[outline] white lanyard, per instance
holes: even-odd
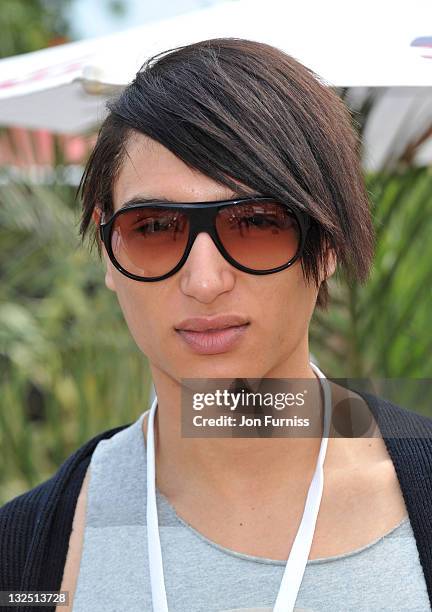
[[[290,552],[275,604],[272,612],[292,612],[295,604],[306,566],[312,543],[323,490],[324,480],[323,468],[327,447],[332,405],[331,398],[331,388],[323,372],[314,364],[310,362],[312,368],[319,377],[324,396],[324,417],[323,434],[315,471],[308,492],[302,519]],[[156,500],[155,478],[154,417],[157,406],[157,397],[155,397],[149,413],[147,432],[147,525],[149,565],[151,584],[153,607],[154,612],[168,612],[167,598],[165,589]]]

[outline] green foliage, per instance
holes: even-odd
[[[49,46],[54,39],[68,37],[70,28],[67,19],[67,10],[71,4],[71,0],[2,0],[0,14],[0,58],[33,51]]]
[[[366,177],[376,232],[375,258],[369,282],[362,286],[347,282],[340,273],[330,280],[329,287],[332,298],[327,313],[315,311],[310,328],[311,350],[320,362],[326,364],[327,371],[338,377],[365,378],[427,378],[431,371],[429,356],[432,348],[432,335],[429,324],[430,305],[432,297],[432,243],[429,239],[432,231],[432,173],[430,168],[409,168],[400,174],[381,173]],[[431,414],[430,408],[425,406],[425,412]]]
[[[349,283],[339,271],[330,279],[329,286],[331,298],[328,312],[315,311],[310,328],[310,345],[313,354],[335,378],[359,379],[358,389],[366,379],[371,383],[363,388],[415,411],[431,416],[432,412],[425,384],[415,383],[416,379],[427,379],[431,372],[429,357],[432,347],[432,333],[428,324],[432,291],[432,243],[429,238],[432,230],[432,167],[414,167],[415,154],[431,137],[431,125],[420,126],[414,141],[408,143],[396,159],[390,152],[380,171],[365,176],[376,234],[375,255],[369,281],[364,285]],[[374,107],[386,92],[386,88],[370,88],[358,108],[350,107],[348,101],[349,88],[340,88],[337,92],[350,109],[354,127],[359,134],[359,145],[363,144],[363,135]],[[397,380],[396,395],[385,394],[392,388],[390,379]],[[394,134],[394,144],[397,145],[398,134]]]
[[[131,422],[147,407],[151,382],[147,361],[130,336],[114,293],[105,288],[102,264],[97,257],[81,247],[78,237],[78,213],[71,188],[9,185],[0,189],[0,429],[0,446],[2,453],[0,464],[0,504],[52,474],[56,467],[81,444],[104,429]]]
[[[70,39],[74,38],[69,15],[74,0],[1,0],[0,9],[0,59],[15,55],[39,50],[55,44],[62,44]],[[99,0],[104,5],[104,9],[114,17],[121,18],[127,13],[127,2],[123,0]]]

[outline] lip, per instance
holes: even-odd
[[[227,352],[237,344],[243,336],[249,326],[249,322],[247,324],[228,327],[221,329],[202,331],[195,331],[178,329],[177,332],[185,343],[195,352],[201,354],[215,354]]]
[[[235,326],[242,326],[249,323],[246,317],[235,314],[221,314],[223,315],[218,315],[206,317],[194,317],[185,319],[175,326],[176,331],[189,331],[202,332],[210,330],[219,330]]]

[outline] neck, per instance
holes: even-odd
[[[313,416],[313,421],[320,424],[311,437],[247,438],[184,438],[181,433],[181,385],[158,370],[153,372],[158,401],[154,423],[157,488],[169,499],[173,501],[193,490],[200,490],[203,494],[228,503],[234,503],[238,500],[255,499],[291,490],[293,486],[300,486],[313,475],[321,443],[323,415],[323,399],[320,382],[309,387],[308,415]],[[288,371],[269,372],[264,378],[291,378],[318,379],[307,360]],[[143,424],[145,440],[147,435],[147,417]],[[314,394],[311,400],[310,392]]]

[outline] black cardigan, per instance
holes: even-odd
[[[10,501],[0,508],[0,590],[31,591],[54,591],[60,589],[75,509],[82,483],[93,452],[99,441],[111,437],[131,423],[103,432],[90,440],[67,459],[50,479]],[[418,414],[369,393],[355,391],[366,400],[377,423],[396,471],[414,534],[432,608],[432,419]],[[21,612],[39,612],[43,609],[53,611],[55,606],[39,607],[14,607]],[[13,609],[0,606],[1,611]]]

